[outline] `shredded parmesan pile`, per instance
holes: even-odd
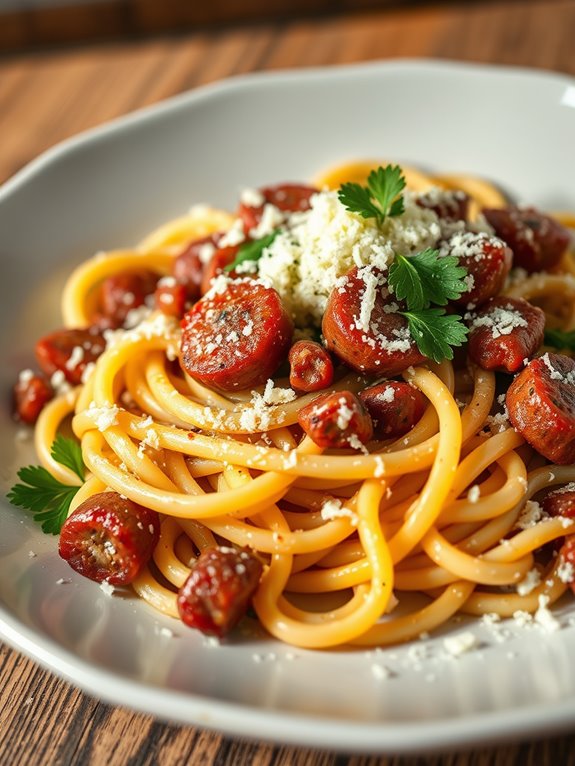
[[[374,219],[364,219],[359,215],[348,211],[340,201],[336,191],[324,191],[311,197],[311,210],[290,215],[284,229],[264,252],[259,262],[259,276],[269,282],[279,293],[299,328],[320,325],[329,295],[341,278],[355,266],[360,268],[369,265],[376,269],[386,269],[396,252],[409,255],[437,244],[442,233],[436,213],[415,204],[415,195],[404,192],[405,211],[399,218],[388,217],[380,229]],[[368,297],[376,287],[366,269],[366,278],[371,281],[366,285]],[[360,317],[358,321],[366,323],[367,317]]]

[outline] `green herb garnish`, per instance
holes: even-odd
[[[438,251],[429,248],[410,257],[397,254],[389,270],[389,283],[392,287],[395,295],[400,300],[406,300],[410,311],[419,311],[433,304],[443,306],[447,304],[448,300],[458,298],[468,288],[463,280],[468,271],[459,265],[458,259],[454,256],[439,257]]]
[[[394,261],[390,267],[388,281],[396,297],[407,302],[408,311],[401,313],[407,318],[409,330],[421,353],[437,362],[454,359],[451,346],[460,346],[465,340],[468,331],[460,316],[456,314],[447,315],[444,309],[431,308],[432,304],[443,306],[451,299],[459,298],[467,288],[463,279],[467,273],[466,269],[458,265],[458,259],[453,256],[440,257],[438,251],[429,248],[410,257],[396,255]]]
[[[224,268],[224,271],[229,273],[237,268],[242,262],[251,261],[257,262],[261,257],[265,248],[269,247],[275,239],[279,233],[281,229],[276,229],[268,235],[256,240],[244,243],[239,248],[236,257],[233,262]]]
[[[347,209],[360,215],[365,218],[375,218],[380,226],[386,218],[398,216],[404,212],[404,202],[401,193],[407,184],[399,166],[386,165],[370,172],[366,186],[351,182],[342,184],[338,192],[338,198]]]
[[[451,346],[461,346],[465,340],[468,331],[460,316],[453,314],[446,314],[443,308],[426,308],[418,311],[400,312],[407,320],[410,333],[422,354],[438,363],[445,359],[452,360],[454,355]]]
[[[32,511],[35,520],[45,533],[58,534],[67,517],[71,502],[79,490],[79,486],[66,485],[54,478],[47,470],[40,466],[27,466],[18,470],[18,477],[23,483],[14,484],[7,496],[8,500],[16,506]],[[52,457],[58,462],[71,470],[83,481],[85,476],[80,445],[74,440],[58,435],[51,448]]]
[[[567,349],[565,350],[575,351],[575,330],[565,331],[558,329],[552,329],[550,328],[545,330],[544,339],[545,344],[561,350]]]

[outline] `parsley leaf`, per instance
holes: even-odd
[[[8,493],[7,499],[16,506],[32,511],[35,521],[41,524],[42,530],[47,533],[58,534],[67,516],[72,501],[80,487],[63,484],[52,476],[47,470],[40,466],[27,466],[18,470],[18,477],[22,483],[15,484]],[[82,481],[84,478],[84,468],[79,444],[72,439],[58,435],[53,443],[51,452],[53,458],[73,471]]]
[[[79,443],[75,440],[58,434],[53,442],[51,450],[51,454],[54,459],[61,464],[71,469],[82,481],[84,480],[85,468],[83,461],[81,448]]]
[[[246,242],[239,247],[236,257],[233,262],[224,268],[224,271],[228,273],[234,270],[242,263],[246,261],[258,261],[261,257],[265,248],[270,246],[281,230],[277,229],[269,234],[257,240]]]
[[[358,213],[365,218],[375,218],[381,222],[383,221],[382,212],[374,203],[371,198],[371,193],[369,189],[355,183],[350,182],[342,185],[338,193],[338,198],[349,211]]]
[[[400,312],[407,320],[410,333],[422,354],[438,363],[445,359],[449,360],[453,359],[453,351],[451,346],[461,346],[465,340],[468,332],[467,327],[463,324],[459,315],[445,313],[445,309],[439,308],[426,308],[421,310]]]
[[[429,248],[409,258],[401,255],[397,254],[389,269],[389,282],[398,300],[406,300],[410,310],[417,311],[427,308],[433,303],[442,306],[447,304],[448,300],[458,298],[468,288],[462,278],[468,273],[466,269],[458,265],[458,259],[453,256],[440,257],[437,250]]]
[[[407,184],[399,166],[387,165],[385,168],[381,166],[369,174],[366,187],[356,183],[343,183],[338,192],[338,198],[347,209],[360,215],[365,218],[376,218],[378,224],[382,225],[386,217],[393,217],[401,215],[404,211],[404,202],[401,193]]]
[[[558,329],[552,329],[550,328],[545,330],[544,341],[545,344],[561,350],[566,349],[571,351],[575,351],[575,330],[565,331]]]

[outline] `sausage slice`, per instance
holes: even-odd
[[[512,373],[518,371],[537,350],[543,342],[545,322],[545,313],[538,307],[534,306],[525,300],[506,297],[491,298],[476,314],[471,315],[470,331],[468,342],[468,352],[470,359],[483,369]]]
[[[549,460],[559,465],[575,463],[575,360],[563,355],[549,353],[531,361],[523,371],[513,381],[506,394],[506,403],[511,423],[514,427],[532,447]]]
[[[381,287],[376,286],[371,278],[378,279],[378,272],[365,267],[360,269],[356,267],[346,276],[344,284],[333,289],[328,300],[322,323],[322,331],[326,341],[327,348],[353,369],[369,374],[381,376],[393,376],[420,362],[424,359],[409,331],[407,320],[397,312],[398,308],[392,298],[384,296]],[[368,316],[364,317],[367,294],[371,293]]]
[[[276,291],[253,280],[230,281],[222,291],[214,289],[195,304],[182,320],[181,364],[190,375],[206,385],[225,391],[248,389],[264,383],[271,377],[286,356],[290,346],[293,332],[293,324]]]

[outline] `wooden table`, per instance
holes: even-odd
[[[575,75],[575,0],[423,4],[410,8],[198,31],[176,36],[14,54],[0,60],[0,183],[39,153],[60,140],[122,114],[193,87],[237,73],[398,57],[435,57],[546,68]],[[440,766],[499,766],[552,764],[558,766],[575,765],[575,736],[430,758],[374,758],[238,742],[197,728],[167,725],[150,717],[102,704],[63,682],[14,651],[4,647],[0,649],[0,762],[3,766],[90,764],[162,764],[285,766],[292,764],[311,766],[413,766],[425,764]]]

